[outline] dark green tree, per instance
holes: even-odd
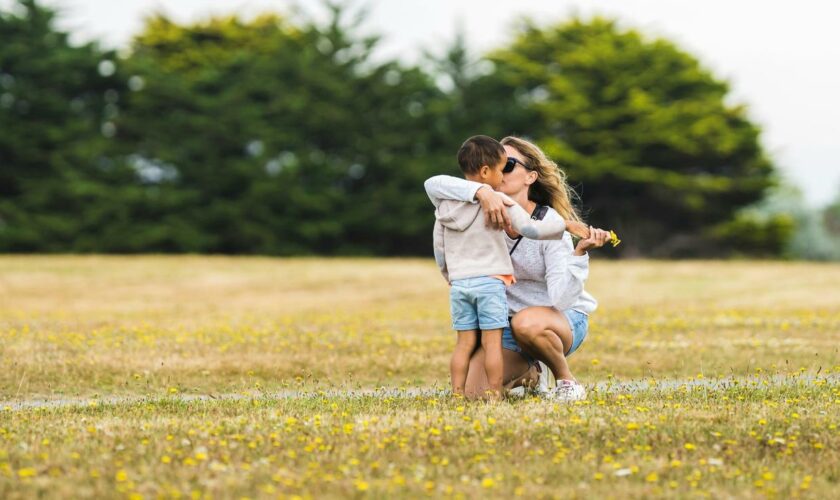
[[[714,78],[697,60],[665,40],[647,40],[635,31],[621,29],[611,20],[595,19],[588,22],[576,20],[544,29],[528,23],[510,47],[490,54],[496,71],[473,82],[474,89],[467,92],[495,105],[491,109],[482,102],[472,102],[467,112],[481,123],[493,123],[493,129],[530,137],[564,168],[582,196],[587,219],[600,226],[615,228],[625,242],[619,249],[625,253],[670,256],[726,253],[727,241],[718,239],[718,226],[731,220],[738,209],[759,200],[773,181],[774,169],[759,142],[759,128],[748,120],[744,106],[727,104],[728,85]]]
[[[55,13],[31,0],[19,0],[10,11],[0,11],[0,158],[0,251],[64,251],[81,248],[78,244],[88,236],[89,249],[95,248],[96,212],[102,209],[112,195],[107,186],[109,178],[120,177],[119,173],[111,170],[115,162],[108,154],[110,138],[114,135],[113,117],[118,113],[117,90],[121,86],[113,53],[101,50],[94,44],[71,46],[66,33],[54,29]]]
[[[163,238],[146,240],[139,248],[160,250],[266,254],[333,253],[424,254],[429,238],[430,212],[421,182],[437,165],[440,120],[446,118],[442,104],[446,99],[425,73],[393,62],[375,63],[369,57],[377,39],[355,36],[353,20],[347,21],[347,13],[335,6],[332,21],[325,26],[310,24],[296,25],[277,15],[266,15],[249,22],[230,17],[190,26],[180,26],[160,16],[151,19],[132,45],[132,56],[127,64],[136,85],[117,124],[126,157],[153,175],[146,182],[164,202],[149,208],[165,224],[147,233]],[[194,235],[186,235],[177,228],[191,227]]]

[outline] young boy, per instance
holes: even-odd
[[[444,277],[450,284],[450,302],[453,328],[458,332],[456,346],[451,359],[450,368],[453,393],[463,395],[470,358],[479,341],[485,350],[485,368],[491,388],[490,398],[499,399],[502,395],[503,372],[501,339],[502,329],[508,326],[508,310],[505,287],[515,282],[504,233],[486,226],[480,205],[443,199],[437,207],[434,240],[435,259]],[[458,153],[458,163],[466,179],[486,184],[495,190],[501,185],[507,156],[503,147],[496,139],[480,135],[466,139]],[[533,221],[524,209],[508,198],[508,212],[514,230],[525,237],[533,239],[561,239],[566,228],[563,221]]]

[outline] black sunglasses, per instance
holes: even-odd
[[[528,170],[532,170],[525,163],[518,159],[513,157],[508,157],[504,166],[501,173],[508,173],[512,172],[517,164],[521,165]]]

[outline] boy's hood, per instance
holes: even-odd
[[[445,227],[457,231],[463,231],[469,227],[480,213],[480,205],[476,203],[470,203],[458,201],[447,200],[443,200],[437,208],[435,213],[436,219]]]

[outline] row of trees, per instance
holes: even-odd
[[[418,66],[371,58],[378,39],[358,35],[360,19],[333,5],[331,22],[321,24],[269,14],[247,21],[232,16],[181,26],[162,16],[152,17],[122,56],[93,44],[75,46],[54,25],[55,13],[32,0],[21,0],[0,18],[0,250],[18,252],[212,252],[216,253],[424,255],[429,252],[432,215],[421,181],[436,173],[458,174],[454,153],[464,138],[479,133],[496,136],[523,135],[536,141],[564,167],[581,196],[587,220],[620,233],[624,255],[676,256],[745,253],[779,255],[795,227],[785,213],[755,218],[742,209],[759,201],[774,182],[774,168],[761,146],[758,127],[749,121],[743,106],[726,104],[727,85],[713,77],[697,60],[666,41],[647,39],[608,20],[574,21],[547,27],[524,25],[512,45],[474,61],[459,37],[447,51]]]

